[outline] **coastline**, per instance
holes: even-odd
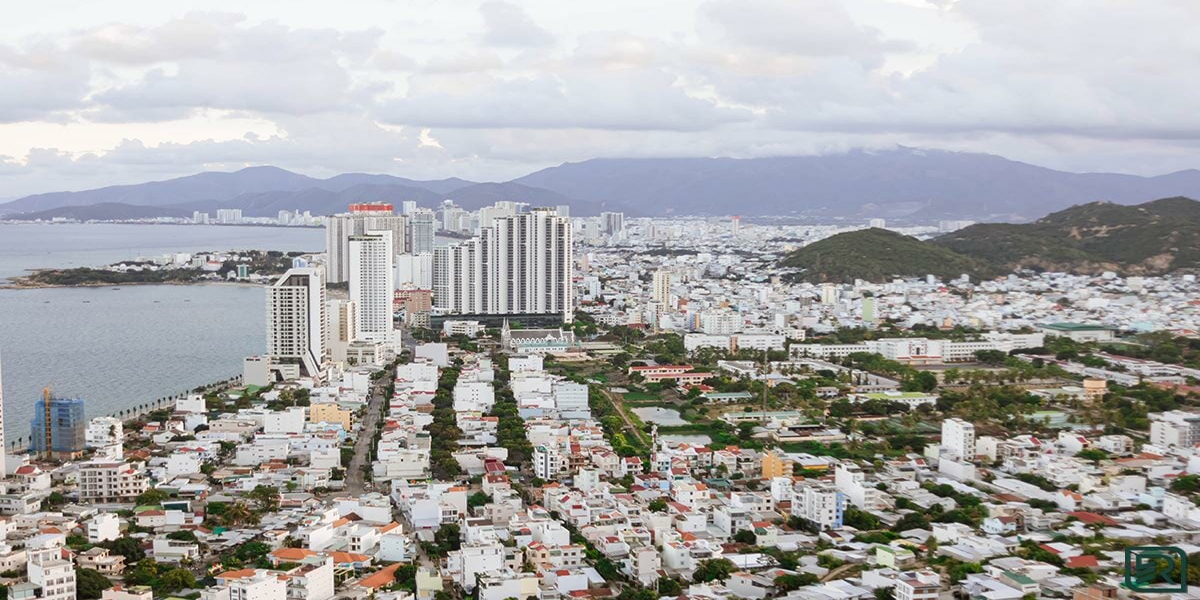
[[[83,288],[115,288],[139,286],[186,286],[209,285],[225,285],[255,287],[265,287],[269,284],[250,281],[188,281],[134,282],[112,283],[91,282],[75,284],[51,284],[25,281],[23,276],[10,278],[0,285],[0,290],[68,289]]]

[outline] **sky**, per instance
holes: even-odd
[[[1200,166],[1200,36],[1190,35],[1200,17],[1200,2],[1189,0],[474,0],[109,0],[52,0],[9,7],[0,34],[0,198],[168,178],[202,171],[270,164],[319,177],[344,172],[381,172],[420,179],[456,176],[474,180],[505,180],[563,162],[609,157],[810,155],[905,146],[991,153],[1063,170],[1159,174]]]

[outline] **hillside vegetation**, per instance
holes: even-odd
[[[797,250],[781,260],[781,266],[803,269],[796,275],[801,280],[849,282],[858,279],[882,281],[895,277],[918,277],[931,274],[944,278],[967,274],[977,277],[991,277],[1020,269],[1088,274],[1112,271],[1125,275],[1160,275],[1176,271],[1200,269],[1200,202],[1180,196],[1132,206],[1095,202],[1072,207],[1028,224],[977,224],[926,242],[885,230],[869,229],[839,234]]]

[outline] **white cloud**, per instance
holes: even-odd
[[[65,14],[35,5],[23,6],[0,38],[0,150],[0,187],[5,195],[181,174],[207,168],[269,163],[317,174],[369,169],[413,176],[511,177],[548,164],[597,156],[746,156],[820,152],[898,144],[993,152],[1062,168],[1156,173],[1189,166],[1200,142],[1200,90],[1188,84],[1200,75],[1200,41],[1189,31],[1200,18],[1200,4],[1187,0],[1134,3],[1123,0],[936,0],[675,0],[666,3],[620,0],[575,7],[553,0],[446,2],[435,0],[363,0],[362,10],[351,11],[317,0],[253,3],[218,0],[161,4],[138,0],[127,11],[83,5]],[[214,8],[211,12],[181,12],[178,4]]]

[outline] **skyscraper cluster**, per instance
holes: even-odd
[[[433,292],[435,309],[445,313],[487,315],[562,314],[564,320],[570,320],[573,306],[572,285],[572,232],[569,218],[560,216],[554,208],[539,208],[529,212],[494,218],[488,226],[482,227],[478,236],[462,242],[435,248],[433,263]]]
[[[351,204],[347,213],[330,216],[326,223],[326,275],[329,283],[347,283],[350,279],[350,241],[353,236],[365,234],[371,231],[386,231],[391,233],[391,243],[394,252],[400,252],[409,247],[409,219],[412,218],[412,244],[423,248],[427,243],[430,251],[433,243],[433,213],[429,211],[427,228],[425,215],[418,210],[409,216],[393,214],[393,205],[384,203]]]

